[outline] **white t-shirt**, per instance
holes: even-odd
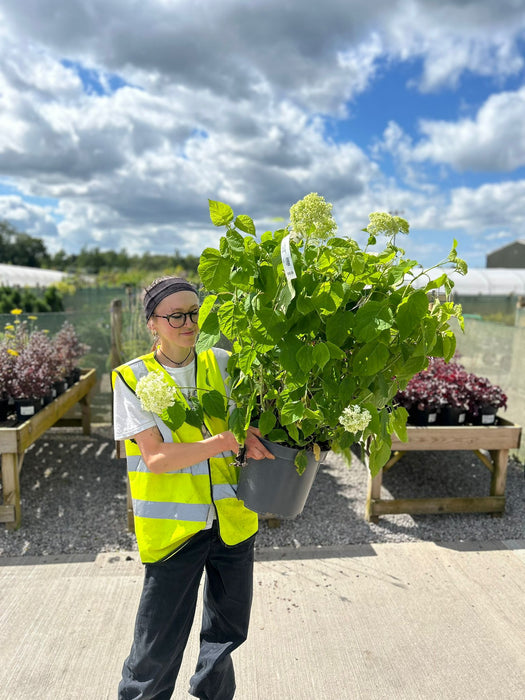
[[[138,433],[156,425],[154,414],[143,410],[137,397],[118,377],[114,389],[113,410],[114,434],[115,440],[122,440],[134,437]],[[189,365],[179,368],[164,367],[177,384],[183,394],[187,397],[195,393],[195,359]],[[227,366],[229,355],[225,350],[218,348],[212,348],[218,363],[220,371],[227,388]]]
[[[137,396],[117,377],[114,388],[113,407],[114,436],[116,440],[128,439],[145,430],[156,425],[154,414],[143,410]],[[187,399],[196,392],[195,381],[195,359],[189,365],[179,368],[164,367],[176,383]],[[227,366],[229,355],[225,350],[218,348],[212,348],[218,363],[221,374],[227,388]],[[216,513],[212,504],[209,511],[206,528],[210,528]]]

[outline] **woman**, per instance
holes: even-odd
[[[133,645],[124,666],[119,691],[119,700],[166,700],[171,697],[194,616],[201,575],[206,571],[199,659],[188,691],[198,698],[210,700],[231,700],[236,692],[231,652],[246,639],[252,598],[254,538],[258,527],[257,516],[236,499],[237,468],[232,464],[239,445],[224,419],[205,415],[202,430],[187,421],[174,430],[158,415],[144,410],[136,393],[138,381],[152,372],[160,372],[164,383],[176,388],[178,399],[191,407],[192,398],[201,398],[204,390],[214,390],[227,395],[227,351],[216,348],[195,356],[199,300],[196,290],[183,278],[167,277],[155,281],[145,290],[144,307],[147,324],[154,337],[154,351],[127,363],[113,371],[115,440],[125,439],[138,548],[145,567],[145,580],[136,620]],[[273,458],[257,438],[258,431],[251,428],[245,442],[248,456],[255,459]]]

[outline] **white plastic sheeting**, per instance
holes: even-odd
[[[450,269],[442,268],[431,270],[428,274],[429,279],[435,279],[446,272],[454,283],[453,294],[460,296],[476,296],[481,295],[496,296],[525,295],[525,269],[519,268],[469,268],[467,275],[463,276]],[[428,280],[423,277],[415,282],[416,286],[424,286]]]
[[[67,273],[59,271],[5,264],[0,264],[0,286],[15,287],[28,287],[32,288],[39,287],[47,287],[58,282],[68,277]]]

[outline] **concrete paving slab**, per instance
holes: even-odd
[[[502,543],[401,543],[306,549],[275,549],[258,552],[255,570],[255,596],[249,641],[233,655],[238,679],[237,700],[338,700],[349,698],[368,700],[453,700],[525,697],[525,540]],[[119,552],[96,557],[0,559],[0,698],[12,700],[103,700],[115,697],[122,662],[128,652],[142,581],[142,568],[135,553]],[[199,609],[173,699],[188,699],[187,687],[197,655]]]

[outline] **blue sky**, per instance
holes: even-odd
[[[69,0],[0,0],[0,218],[44,240],[49,250],[74,253],[85,247],[146,252],[198,254],[205,246],[217,244],[220,233],[208,220],[207,199],[218,199],[253,217],[260,232],[273,227],[275,216],[287,219],[290,205],[310,192],[317,192],[330,201],[341,232],[363,241],[361,231],[373,210],[399,211],[411,224],[411,234],[404,242],[407,253],[427,267],[446,257],[455,237],[461,254],[471,267],[484,267],[486,254],[525,235],[525,0],[375,0],[326,0],[320,5],[307,5],[299,0],[142,0]]]

